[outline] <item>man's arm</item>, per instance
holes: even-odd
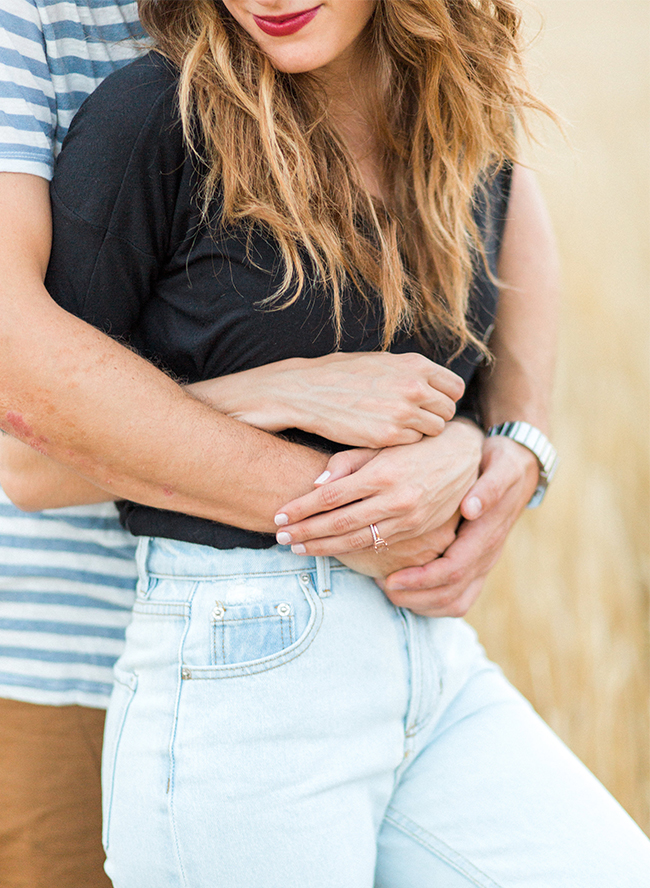
[[[73,505],[84,505],[114,500],[111,494],[98,487],[69,468],[42,455],[17,439],[0,432],[0,485],[3,491],[16,506],[24,511],[39,511]]]
[[[510,420],[524,420],[547,433],[554,366],[559,294],[559,262],[550,220],[534,176],[518,165],[515,169],[499,266],[499,277],[503,281],[495,330],[491,344],[495,359],[494,367],[482,378],[482,407],[486,427]],[[461,511],[466,520],[461,526],[456,539],[441,558],[421,567],[405,569],[389,576],[383,587],[393,603],[435,616],[463,616],[478,595],[488,572],[497,561],[507,534],[534,492],[538,478],[538,465],[535,457],[522,446],[506,438],[495,437],[485,440],[480,477],[461,503]]]
[[[0,427],[41,453],[69,466],[107,491],[112,499],[123,497],[157,507],[193,514],[263,532],[274,531],[273,514],[288,496],[307,492],[326,465],[326,456],[279,439],[223,415],[189,395],[164,374],[126,348],[58,307],[42,285],[52,243],[48,182],[30,174],[0,173],[0,374]]]

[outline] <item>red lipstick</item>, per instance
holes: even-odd
[[[260,29],[265,33],[271,36],[280,37],[290,35],[296,33],[314,19],[320,8],[320,4],[315,7],[292,14],[277,16],[262,16],[253,15],[254,20]]]

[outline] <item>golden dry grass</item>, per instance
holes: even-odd
[[[646,831],[650,832],[649,692],[650,688],[649,603],[649,452],[650,432],[648,372],[650,254],[649,145],[650,137],[650,4],[647,0],[534,0],[545,28],[530,50],[531,78],[540,93],[567,121],[568,144],[548,129],[544,149],[532,152],[554,218],[564,264],[565,292],[553,435],[562,456],[561,468],[542,510],[523,517],[471,617],[489,653],[565,741],[583,759]],[[529,24],[536,30],[541,18],[527,9]]]

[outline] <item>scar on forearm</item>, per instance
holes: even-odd
[[[47,455],[47,451],[46,446],[49,442],[48,437],[35,435],[33,430],[27,423],[22,415],[13,411],[6,411],[4,425],[9,427],[4,430],[31,447],[40,454]]]

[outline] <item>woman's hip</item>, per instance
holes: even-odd
[[[327,559],[300,558],[286,549],[219,551],[184,543],[155,539],[141,542],[138,554],[141,576],[125,652],[116,668],[116,689],[108,720],[104,785],[108,862],[128,861],[135,835],[144,830],[143,843],[154,849],[148,868],[197,867],[203,841],[219,839],[221,858],[242,859],[241,832],[263,836],[268,846],[261,859],[282,842],[288,823],[319,824],[344,842],[336,819],[347,809],[368,852],[364,866],[374,866],[374,841],[394,785],[395,773],[406,760],[411,734],[432,719],[481,653],[471,631],[459,621],[421,619],[393,607],[373,581]],[[445,675],[446,649],[454,666],[455,678]],[[463,665],[456,654],[465,649]]]
[[[160,681],[169,691],[172,675],[180,682],[222,683],[228,696],[262,686],[279,694],[285,685],[294,689],[303,680],[321,694],[327,685],[339,694],[341,681],[349,695],[353,685],[364,686],[361,694],[381,686],[383,699],[391,698],[393,689],[402,708],[417,684],[417,696],[432,706],[444,685],[452,690],[483,654],[472,630],[460,620],[422,618],[394,607],[372,579],[350,570],[335,559],[296,556],[287,548],[221,550],[166,539],[144,538],[138,546],[139,580],[133,620],[127,634],[127,648],[118,668]]]

